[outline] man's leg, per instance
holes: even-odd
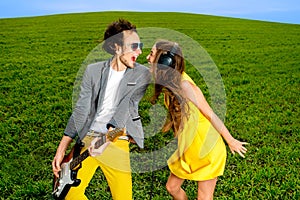
[[[132,180],[131,173],[129,172],[124,172],[114,169],[111,168],[107,166],[101,166],[101,168],[107,180],[108,184],[109,185],[113,200],[132,200]]]
[[[79,170],[77,176],[77,178],[81,180],[79,186],[75,187],[71,187],[65,199],[66,200],[85,200],[89,199],[85,196],[85,189],[86,189],[96,170],[99,165],[98,161],[93,158],[89,156],[89,157],[85,159],[82,163],[82,167]]]
[[[114,200],[132,200],[132,179],[130,167],[129,154],[129,142],[125,140],[118,140],[111,145],[110,148],[107,148],[103,155],[103,159],[100,166],[107,180],[112,196]],[[112,160],[117,162],[110,162],[107,160]]]

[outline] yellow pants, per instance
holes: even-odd
[[[76,187],[71,187],[65,199],[68,200],[85,200],[89,199],[85,195],[85,190],[88,186],[88,185],[96,171],[97,168],[100,167],[107,180],[112,196],[113,200],[132,200],[132,180],[130,168],[129,153],[129,142],[125,140],[118,140],[115,142],[110,144],[107,148],[102,155],[95,157],[96,158],[90,156],[82,162],[82,166],[79,170],[77,176],[78,179],[82,179],[80,185]],[[82,141],[85,143],[85,147],[87,147],[93,138],[87,137]],[[101,199],[101,197],[98,198]]]

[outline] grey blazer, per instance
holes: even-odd
[[[126,127],[127,133],[129,135],[135,140],[139,147],[144,148],[144,135],[141,120],[138,111],[138,105],[144,94],[148,85],[149,85],[151,78],[150,72],[146,67],[136,63],[135,68],[127,68],[124,76],[121,81],[116,99],[117,105],[117,111],[108,123],[116,127],[121,128]],[[78,135],[80,139],[83,139],[89,130],[92,123],[95,117],[98,106],[101,107],[103,101],[109,70],[111,59],[109,60],[88,65],[83,77],[80,89],[79,97],[75,107],[66,127],[64,134],[74,139]]]

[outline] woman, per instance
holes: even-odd
[[[152,98],[152,103],[155,103],[161,93],[163,93],[166,107],[169,113],[169,117],[163,128],[165,132],[172,128],[174,134],[178,139],[178,148],[168,160],[168,165],[171,172],[166,185],[167,190],[174,199],[179,200],[187,199],[187,195],[181,187],[185,179],[198,181],[198,199],[213,199],[213,195],[218,176],[223,175],[226,159],[226,148],[222,138],[224,138],[233,154],[236,152],[243,157],[247,150],[243,145],[248,144],[245,142],[241,142],[232,137],[225,125],[213,111],[207,102],[203,94],[193,81],[184,71],[185,65],[181,49],[177,44],[169,41],[159,41],[153,47],[150,53],[147,57],[148,62],[152,64],[151,71],[155,80],[155,92]]]

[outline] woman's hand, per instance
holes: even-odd
[[[247,150],[243,145],[247,145],[249,143],[245,142],[241,142],[238,140],[235,139],[231,140],[228,144],[230,149],[233,154],[235,154],[236,151],[241,157],[245,158],[244,154],[248,151]]]

